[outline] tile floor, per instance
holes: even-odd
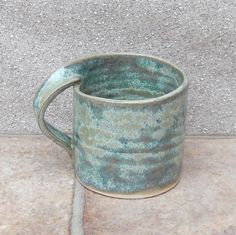
[[[83,189],[77,183],[75,188],[76,192],[73,207],[73,170],[72,163],[66,152],[45,137],[37,135],[33,136],[18,136],[0,137],[0,235],[49,235],[83,235],[127,235],[179,235],[236,235],[236,138],[187,137],[185,145],[185,155],[181,181],[174,189],[157,197],[140,200],[123,200],[106,197]]]

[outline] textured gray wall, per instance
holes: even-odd
[[[15,1],[0,0],[0,83],[0,133],[4,134],[19,133],[39,133],[32,110],[32,102],[34,94],[44,79],[54,70],[67,62],[84,55],[106,52],[132,52],[156,55],[178,65],[185,73],[191,81],[189,96],[189,110],[187,128],[188,134],[236,134],[236,50],[235,46],[236,32],[236,0],[213,0],[203,1],[199,0],[159,1],[152,0],[128,1],[102,0],[78,1],[48,0],[44,1],[28,0]],[[70,88],[54,102],[47,115],[51,121],[64,130],[70,131],[71,125],[71,112],[72,91]]]

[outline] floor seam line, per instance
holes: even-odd
[[[83,222],[84,213],[85,195],[84,189],[82,185],[74,178],[73,200],[72,205],[72,209],[70,227],[70,234],[73,235],[84,235]]]

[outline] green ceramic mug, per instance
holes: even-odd
[[[123,53],[90,56],[76,61],[57,70],[43,83],[34,100],[34,108],[39,126],[43,133],[67,150],[74,160],[75,173],[79,181],[90,190],[109,196],[121,198],[144,198],[160,194],[174,187],[179,179],[183,154],[183,144],[185,132],[185,117],[187,105],[187,92],[188,82],[179,69],[172,65],[156,57],[144,55]],[[73,86],[74,93],[73,102],[74,115],[73,126],[73,134],[72,138],[55,128],[44,119],[44,114],[48,106],[56,96],[70,86]]]

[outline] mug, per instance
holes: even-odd
[[[118,198],[144,198],[154,196],[165,192],[174,187],[179,182],[183,153],[183,145],[185,133],[185,118],[187,106],[187,96],[188,80],[184,77],[182,72],[173,65],[153,56],[129,53],[115,53],[111,54],[102,54],[86,57],[73,62],[57,70],[42,84],[35,97],[33,105],[39,127],[44,134],[68,151],[74,162],[75,175],[82,185],[95,192],[105,195]],[[48,106],[57,95],[72,85],[74,93],[73,100],[73,136],[71,137],[60,131],[46,121],[43,117]]]

